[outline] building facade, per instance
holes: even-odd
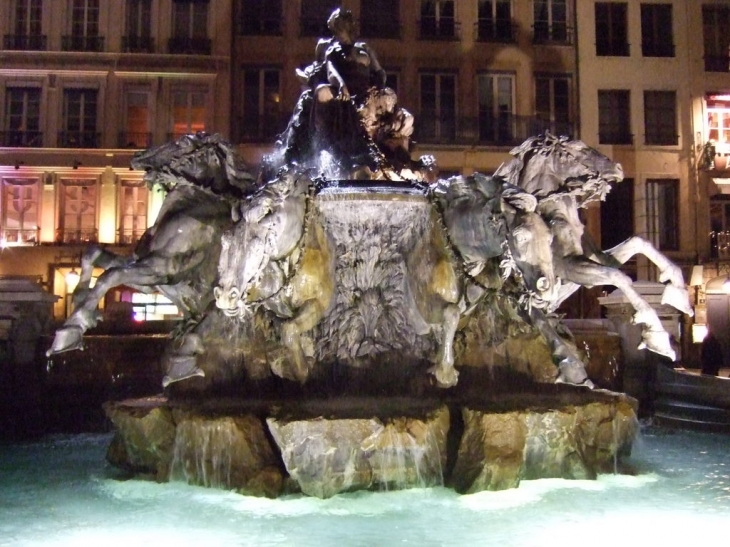
[[[0,106],[0,275],[33,276],[43,280],[50,291],[61,297],[54,314],[60,318],[67,314],[68,300],[82,249],[92,242],[107,245],[126,253],[153,221],[163,197],[142,185],[142,173],[130,171],[130,160],[134,152],[189,132],[204,130],[229,135],[231,0],[0,0]]]

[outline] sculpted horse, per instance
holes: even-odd
[[[643,254],[659,268],[659,281],[666,284],[661,304],[668,304],[685,313],[692,315],[686,286],[680,269],[655,248],[650,242],[638,237],[633,237],[609,250],[602,252],[586,233],[577,211],[593,200],[603,200],[612,183],[616,183],[623,179],[622,167],[581,142],[547,135],[530,139],[510,152],[516,158],[499,168],[495,175],[503,177],[513,184],[536,196],[539,200],[538,211],[549,225],[553,236],[553,251],[556,276],[562,281],[556,297],[546,311],[553,311],[580,286],[612,285],[620,289],[635,309],[633,323],[642,325],[642,342],[638,349],[645,348],[672,359],[676,357],[668,335],[655,311],[632,286],[632,280],[617,268],[637,253]]]
[[[321,227],[307,218],[309,193],[312,181],[304,174],[282,171],[277,178],[269,182],[249,200],[242,204],[241,221],[222,237],[223,249],[219,266],[220,280],[214,291],[216,305],[228,316],[248,321],[257,307],[264,307],[283,320],[280,329],[282,342],[292,353],[294,365],[293,375],[284,372],[284,376],[304,383],[309,373],[300,335],[316,326],[327,308],[333,293],[332,269],[334,264]]]
[[[74,311],[57,333],[48,355],[82,347],[82,334],[98,323],[97,306],[102,297],[113,287],[124,285],[146,292],[159,291],[170,299],[182,313],[186,323],[196,323],[213,298],[213,288],[217,281],[217,265],[220,253],[222,233],[232,225],[231,206],[255,190],[255,182],[230,144],[223,141],[220,135],[197,134],[184,136],[177,140],[136,154],[132,161],[132,167],[146,171],[145,179],[149,187],[158,184],[168,192],[155,222],[143,235],[130,257],[115,255],[98,246],[88,249],[82,258],[80,281],[73,295]],[[106,268],[93,287],[89,287],[94,267]],[[188,340],[181,345],[196,346],[196,340]]]
[[[429,369],[441,387],[450,387],[456,383],[458,374],[454,367],[453,342],[461,317],[470,313],[485,292],[484,287],[499,288],[509,275],[519,276],[525,307],[543,308],[552,300],[556,287],[551,249],[552,236],[548,227],[535,210],[537,201],[535,197],[498,179],[477,174],[468,177],[458,176],[445,180],[440,180],[429,189],[430,198],[435,201],[442,217],[450,245],[455,246],[457,257],[449,256],[440,241],[429,242],[416,248],[409,259],[409,273],[419,312],[426,323],[438,326],[440,331],[439,349],[435,366]],[[456,267],[462,267],[467,277],[460,279]]]

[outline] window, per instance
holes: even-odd
[[[46,50],[46,36],[42,35],[42,0],[16,0],[14,14],[14,34],[6,35],[4,42],[4,48],[14,50]]]
[[[645,143],[649,145],[676,145],[678,142],[678,136],[676,114],[676,92],[672,91],[644,91],[644,100]]]
[[[400,76],[400,71],[396,70],[386,70],[386,79],[385,86],[393,90],[398,95]]]
[[[121,180],[120,197],[119,201],[120,205],[120,220],[118,242],[120,244],[132,244],[136,243],[147,229],[148,191],[146,185],[143,181],[133,180]]]
[[[94,148],[99,147],[99,136],[96,131],[97,125],[97,97],[98,91],[94,89],[65,89],[64,94],[64,128],[59,137],[59,145],[63,147]]]
[[[432,142],[449,142],[455,140],[456,106],[456,76],[452,74],[425,73],[420,75],[420,126],[419,136],[423,141]]]
[[[705,71],[724,72],[730,71],[730,63],[728,52],[730,45],[730,6],[726,5],[715,5],[710,4],[702,6]]]
[[[169,53],[190,54],[200,54],[209,55],[211,51],[211,42],[208,36],[207,28],[208,22],[208,0],[174,0],[173,7],[173,37],[169,42]]]
[[[536,116],[538,125],[532,133],[542,133],[547,129],[555,135],[573,135],[570,92],[571,88],[570,78],[565,76],[535,75],[535,94]]]
[[[205,130],[205,124],[206,110],[205,106],[206,100],[206,94],[202,91],[179,90],[173,92],[173,107],[172,134],[169,138],[177,138],[183,135]]]
[[[301,0],[300,27],[300,32],[302,36],[317,36],[322,37],[332,35],[327,26],[327,21],[332,12],[341,5],[340,0]]]
[[[631,144],[633,140],[630,128],[630,92],[627,90],[598,90],[599,143],[604,144]]]
[[[128,52],[152,52],[154,49],[153,40],[150,34],[151,6],[152,0],[128,0],[125,2],[126,10],[126,20],[125,25],[126,34],[122,38],[122,50]]]
[[[275,68],[249,68],[244,70],[243,77],[244,82],[243,105],[243,114],[241,122],[241,141],[273,141],[277,134],[283,130],[280,112],[280,70]]]
[[[282,35],[282,0],[240,0],[239,25],[239,34],[244,35]]]
[[[724,96],[711,95],[706,98],[708,116],[707,133],[707,140],[711,140],[715,143],[716,153],[724,155],[730,154],[730,101]]]
[[[627,3],[609,2],[596,2],[595,8],[596,56],[629,56],[628,32]]]
[[[40,147],[44,144],[40,130],[40,112],[41,92],[40,88],[10,87],[6,89],[5,122],[5,130],[2,135],[2,146],[15,147]]]
[[[710,226],[711,258],[727,259],[730,258],[730,195],[722,195],[713,196],[710,200]]]
[[[2,245],[39,244],[39,181],[34,179],[26,179],[10,178],[2,180],[2,233],[0,239]]]
[[[121,132],[119,138],[119,147],[141,148],[145,148],[151,145],[149,97],[149,92],[142,90],[136,90],[132,91],[128,91],[125,96],[125,131]]]
[[[678,217],[679,181],[675,179],[647,179],[647,209],[648,239],[660,250],[679,250]]]
[[[361,26],[360,30],[363,37],[370,38],[400,38],[400,33],[399,0],[361,0],[360,5],[361,10],[360,15]]]
[[[93,242],[97,241],[96,220],[97,186],[95,180],[62,180],[60,185],[61,195],[61,214],[58,238],[60,243],[74,243]]]
[[[513,30],[511,8],[511,0],[479,0],[478,7],[477,38],[480,41],[508,43],[513,42],[515,38]]]
[[[84,51],[99,52],[103,50],[103,38],[99,36],[99,0],[72,0],[71,11],[71,20],[70,22],[71,34],[62,37],[62,49],[65,51]]]
[[[568,11],[567,0],[534,0],[534,42],[539,44],[550,43],[568,44],[571,40],[568,27]]]
[[[513,143],[515,134],[515,120],[513,115],[514,95],[514,76],[510,74],[480,74],[478,78],[478,107],[479,141],[497,144],[508,144]]]
[[[613,186],[600,206],[601,230],[601,248],[609,249],[632,237],[635,233],[634,224],[634,183],[632,178],[626,178]]]
[[[425,40],[448,40],[456,38],[455,6],[453,0],[421,0],[420,25],[420,39]]]
[[[673,31],[672,16],[672,4],[641,4],[642,56],[653,57],[674,57]]]

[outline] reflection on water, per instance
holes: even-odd
[[[109,439],[108,435],[56,437],[43,442],[0,446],[0,546],[118,546],[145,545],[185,547],[246,546],[388,546],[392,545],[549,546],[713,545],[730,534],[730,436],[670,431],[645,427],[631,461],[638,475],[603,475],[597,481],[525,480],[518,489],[461,496],[443,488],[341,495],[325,500],[294,496],[275,500],[261,499],[181,484],[160,484],[138,480],[120,480],[118,472],[105,463],[104,455]]]

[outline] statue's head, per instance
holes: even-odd
[[[354,34],[355,23],[353,14],[350,10],[343,8],[337,8],[331,14],[327,22],[328,27],[338,39],[344,35],[348,38],[352,38]]]

